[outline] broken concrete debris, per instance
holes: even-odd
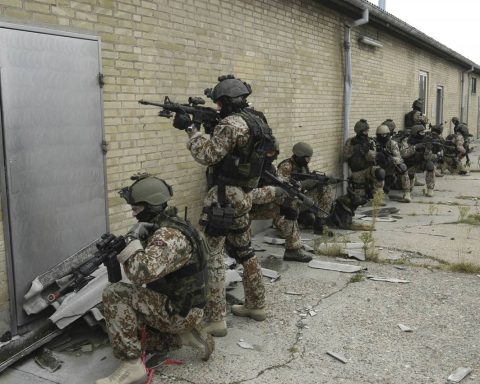
[[[262,275],[271,279],[272,279],[271,281],[273,282],[279,279],[281,275],[276,271],[262,267],[261,269],[262,271]]]
[[[308,266],[312,268],[319,269],[329,270],[347,273],[354,273],[360,271],[367,268],[365,268],[361,266],[357,266],[344,264],[328,262],[326,262],[318,260],[311,260],[308,264]]]
[[[347,361],[345,357],[342,354],[329,351],[326,352],[326,353],[331,356],[338,360],[339,361],[345,364],[347,363]]]
[[[459,367],[451,374],[447,377],[448,382],[457,383],[461,381],[466,377],[473,371],[471,368]]]
[[[406,332],[413,332],[413,329],[403,324],[399,323],[398,326],[401,330],[401,331]]]
[[[62,365],[62,361],[55,356],[52,351],[46,348],[42,348],[37,354],[33,360],[42,368],[47,370],[52,373],[59,369]]]
[[[273,237],[264,236],[264,237],[263,241],[266,243],[276,245],[281,245],[285,244],[285,239],[284,239]]]
[[[243,340],[244,339],[240,339],[237,343],[241,348],[246,349],[252,349],[252,350],[254,349],[253,345],[248,342]]]
[[[394,283],[410,283],[410,281],[401,279],[394,278],[390,278],[371,276],[366,276],[367,278],[373,281],[389,282]]]
[[[303,293],[291,291],[286,291],[285,294],[292,295],[300,296],[304,294]]]

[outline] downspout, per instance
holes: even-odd
[[[354,21],[350,24],[345,22],[344,37],[344,108],[343,131],[343,142],[344,144],[350,135],[349,123],[351,106],[352,86],[352,73],[351,50],[351,28],[359,26],[368,23],[369,19],[369,10],[364,8],[362,18]],[[343,194],[347,193],[348,166],[346,162],[343,162]]]
[[[469,97],[469,93],[467,93],[467,118],[465,122],[464,119],[464,88],[465,76],[474,71],[474,67],[472,65],[471,69],[465,70],[467,71],[462,72],[461,85],[461,108],[460,121],[463,122],[468,123],[468,111]],[[467,90],[468,91],[469,90],[469,86],[468,85]]]

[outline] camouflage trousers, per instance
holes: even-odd
[[[103,292],[104,315],[107,329],[114,356],[121,360],[129,360],[139,358],[142,352],[141,337],[142,327],[147,326],[147,338],[143,349],[149,351],[166,351],[180,348],[182,344],[178,334],[199,326],[203,316],[203,309],[193,308],[186,317],[174,314],[167,309],[167,297],[150,289],[121,282],[108,285]]]
[[[408,172],[406,172],[402,174],[395,173],[389,174],[386,175],[385,182],[384,190],[387,194],[392,187],[397,186],[403,191],[409,191],[411,190],[410,179],[408,175]]]
[[[371,166],[363,170],[355,172],[351,171],[352,192],[357,200],[358,201],[364,201],[369,199],[369,194],[375,195],[377,191],[383,190],[384,185],[384,181],[380,181],[376,179],[375,174],[376,170],[381,168],[377,166]]]
[[[252,209],[250,212],[250,220],[260,220],[273,219],[273,223],[280,231],[283,237],[286,241],[285,249],[300,249],[302,245],[297,220],[287,220],[281,211],[282,205],[293,206],[294,203],[287,198],[279,199],[275,198],[275,188],[271,186],[265,186],[267,187],[256,188],[250,192],[253,204]]]
[[[410,191],[413,191],[416,179],[416,174],[419,173],[425,172],[425,182],[427,189],[431,189],[433,190],[435,186],[435,168],[433,171],[429,171],[425,169],[425,165],[421,165],[413,166],[409,168],[408,169],[408,174],[410,181]]]
[[[223,320],[226,314],[225,270],[224,259],[224,249],[226,237],[233,247],[236,260],[242,264],[244,269],[243,280],[245,295],[245,305],[249,308],[263,308],[265,304],[265,290],[260,264],[251,247],[250,223],[249,212],[252,206],[251,196],[239,187],[226,186],[226,197],[234,209],[234,224],[229,228],[226,236],[215,236],[204,233],[211,250],[208,261],[208,300],[204,311],[207,322]],[[207,208],[218,201],[218,194],[217,187],[213,186],[208,192],[203,205]],[[207,219],[204,213],[202,219]]]
[[[321,211],[317,215],[317,217],[322,218],[326,218],[330,215],[334,199],[334,193],[331,186],[325,186],[320,191],[317,187],[304,193],[313,200],[319,207]],[[304,208],[299,210],[301,213],[309,210]]]
[[[466,171],[464,166],[461,160],[457,157],[444,157],[444,160],[442,170],[448,169],[447,170],[452,174],[457,174],[460,172],[464,172]]]

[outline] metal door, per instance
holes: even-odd
[[[41,29],[26,30],[14,29],[3,23],[0,27],[0,80],[3,146],[4,177],[2,181],[2,200],[6,238],[12,329],[29,321],[21,307],[23,298],[34,277],[48,270],[95,239],[108,228],[106,200],[105,161],[101,145],[103,138],[102,96],[98,81],[100,70],[99,50],[100,42],[94,37],[72,34],[68,35]]]

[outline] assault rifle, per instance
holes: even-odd
[[[56,301],[65,291],[70,290],[78,291],[84,287],[89,281],[93,279],[92,274],[95,271],[103,264],[106,265],[109,282],[114,283],[122,280],[122,274],[120,264],[117,259],[117,255],[127,246],[127,239],[122,236],[116,236],[110,233],[106,233],[101,236],[101,240],[96,243],[97,250],[92,257],[77,267],[73,269],[72,273],[64,277],[59,285],[60,289],[48,295],[48,302]]]
[[[272,184],[281,188],[292,198],[296,198],[301,201],[304,207],[311,211],[315,214],[322,212],[328,214],[330,213],[321,209],[312,199],[301,192],[295,187],[292,185],[279,179],[278,177],[268,171],[263,171],[263,175],[272,182]]]
[[[316,187],[321,190],[325,187],[329,185],[335,185],[343,181],[343,180],[331,177],[325,175],[327,174],[316,171],[308,173],[299,173],[293,172],[291,176],[295,180],[300,182],[306,180],[314,180],[316,183]]]
[[[153,105],[162,108],[158,114],[160,117],[172,118],[174,113],[185,113],[191,115],[194,127],[199,130],[202,124],[207,134],[211,134],[214,128],[220,120],[219,115],[214,108],[199,106],[205,104],[205,100],[200,97],[188,97],[188,104],[182,104],[171,102],[168,96],[165,96],[164,102],[163,104],[149,101],[143,99],[138,101],[141,105]]]

